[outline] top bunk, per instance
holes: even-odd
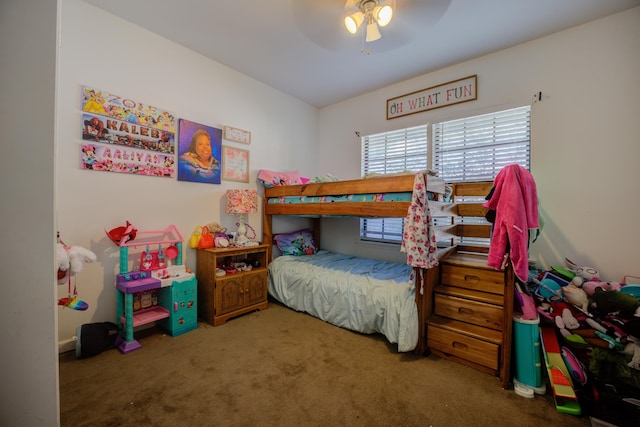
[[[415,174],[407,174],[389,175],[350,180],[310,183],[295,185],[284,185],[264,188],[264,214],[268,216],[273,215],[295,215],[316,217],[327,216],[382,217],[403,217],[407,214],[414,188]],[[439,199],[439,195],[446,193],[443,179],[424,173],[428,197],[433,200]]]

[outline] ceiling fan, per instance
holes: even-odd
[[[387,26],[390,22],[393,16],[395,5],[395,0],[346,0],[345,8],[349,13],[344,19],[345,26],[348,32],[352,34],[356,34],[360,26],[364,23],[366,24],[365,33],[365,42],[372,42],[383,38],[378,28]]]
[[[366,33],[368,24],[365,18],[366,11],[359,8],[368,2],[361,0],[290,0],[292,5],[293,17],[301,31],[308,39],[319,46],[333,51],[349,53],[357,47],[361,48],[367,37]],[[415,39],[421,37],[430,30],[435,23],[445,14],[452,0],[374,0],[374,11],[377,7],[392,6],[392,23],[384,30],[384,37],[378,38],[375,44],[375,52],[380,53],[396,49],[411,43]],[[345,18],[358,13],[362,12],[363,18],[358,27],[363,26],[364,37],[355,37],[345,29]],[[371,27],[370,38],[376,38],[376,31],[380,33],[380,22],[376,20],[375,28]]]

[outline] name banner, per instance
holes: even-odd
[[[387,120],[444,107],[460,103],[472,101],[477,99],[477,75],[471,76],[449,82],[393,98],[387,100],[387,112],[386,116]]]

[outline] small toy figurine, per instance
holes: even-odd
[[[142,264],[142,269],[143,269],[147,270],[151,268],[153,258],[150,252],[150,248],[147,244],[145,251],[145,255]]]
[[[129,221],[126,221],[126,225],[114,228],[108,232],[105,228],[105,232],[111,241],[118,246],[131,240],[135,239],[137,231]]]

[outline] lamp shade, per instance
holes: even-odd
[[[358,11],[348,16],[344,19],[345,26],[351,34],[355,34],[362,23],[364,19],[364,14],[360,11]]]
[[[372,21],[371,23],[367,24],[366,29],[366,34],[365,41],[368,42],[376,41],[382,37],[380,32],[376,23]]]
[[[233,189],[231,190],[227,190],[226,195],[226,212],[230,214],[245,214],[258,212],[258,199],[257,190],[249,190]]]
[[[393,16],[393,9],[388,5],[380,7],[380,6],[377,7],[375,12],[376,20],[379,25],[383,27],[389,24]]]

